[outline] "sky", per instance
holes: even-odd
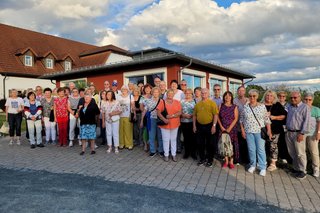
[[[62,1],[52,0],[0,0],[0,22],[6,24],[96,45],[100,46],[112,44],[132,51],[157,47],[164,47],[209,62],[252,74],[256,76],[252,83],[270,87],[277,85],[285,84],[290,87],[298,87],[310,90],[320,90],[320,23],[320,0],[193,0],[66,0]]]

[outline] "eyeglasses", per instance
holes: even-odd
[[[312,101],[314,99],[310,99],[306,98],[303,100],[308,101]]]
[[[258,96],[254,95],[249,95],[250,98],[254,97],[253,98]]]
[[[181,84],[181,86],[186,86],[188,84]]]
[[[287,97],[283,95],[279,96],[277,97]]]
[[[289,97],[292,99],[297,99],[299,97]]]
[[[220,89],[214,89],[214,91],[220,91]]]

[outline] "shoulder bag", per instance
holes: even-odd
[[[260,123],[256,117],[256,116],[253,110],[250,105],[249,103],[249,106],[255,118],[258,123],[258,124],[261,129],[261,138],[265,140],[268,140],[269,136],[268,136],[266,127],[261,127]]]
[[[168,114],[166,107],[165,100],[163,100],[164,105],[164,109],[161,113],[164,118],[166,118],[166,117]],[[168,125],[161,119],[160,118],[158,115],[157,120],[157,125],[161,126],[166,125]]]

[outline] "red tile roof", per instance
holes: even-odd
[[[6,25],[0,23],[0,43],[1,41],[0,50],[0,74],[13,74],[21,76],[40,76],[44,74],[64,70],[61,64],[59,63],[69,57],[73,60],[72,68],[76,68],[84,65],[90,63],[86,62],[81,62],[79,55],[84,52],[91,50],[96,50],[97,46],[92,45],[66,39],[41,33]],[[25,66],[19,57],[30,50],[37,58],[32,67]],[[41,60],[50,53],[57,58],[53,69],[47,69],[44,65]],[[102,57],[98,53],[95,62],[107,57]]]

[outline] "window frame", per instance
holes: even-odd
[[[64,62],[64,70],[67,71],[72,70],[72,62],[67,60],[65,61]],[[68,63],[68,67],[67,65]]]
[[[27,66],[32,67],[33,65],[33,56],[29,55],[25,55],[24,58],[24,65]]]
[[[233,93],[233,95],[236,95],[237,93],[237,89],[239,86],[243,85],[243,81],[238,79],[230,78],[229,77],[229,81],[228,83],[229,87],[229,91]],[[234,91],[231,90],[231,84],[239,84],[237,87],[237,88],[233,88]]]
[[[45,64],[46,62],[46,68],[51,69],[53,69],[54,65],[54,60],[50,58],[46,58]],[[51,65],[51,66],[48,65],[52,64]],[[50,64],[49,62],[50,60]]]
[[[207,75],[206,72],[196,70],[187,68],[183,69],[182,69],[180,73],[180,78],[182,82],[183,78],[183,74],[199,77],[201,78],[200,83],[201,88],[206,88],[206,79]],[[195,88],[194,85],[190,86],[192,85],[187,85],[187,89],[188,88],[194,89]],[[193,85],[194,83],[194,78],[193,80]]]
[[[129,82],[129,78],[132,77],[143,76],[144,78],[144,83],[145,85],[147,81],[147,77],[145,76],[159,73],[163,73],[163,80],[166,81],[167,81],[167,68],[165,67],[161,67],[159,68],[150,69],[134,71],[126,72],[123,73],[123,81],[125,85],[128,85]]]

